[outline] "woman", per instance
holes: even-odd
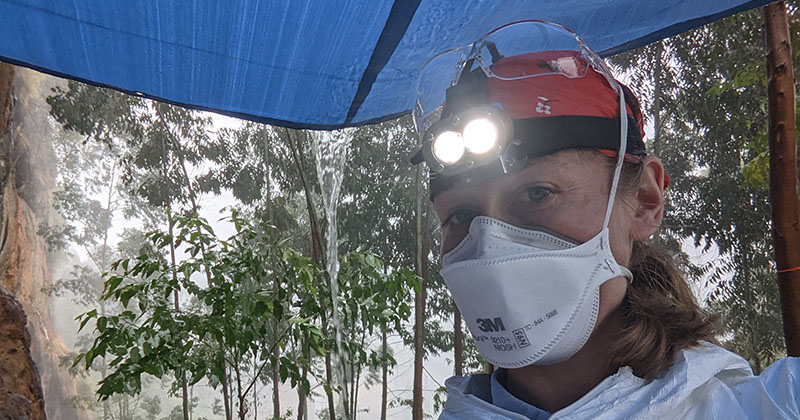
[[[443,419],[714,418],[800,418],[800,359],[782,359],[756,378],[745,360],[712,343],[714,318],[699,308],[687,284],[669,258],[650,248],[645,241],[657,231],[664,212],[663,193],[669,182],[659,159],[644,152],[642,115],[634,95],[615,80],[601,60],[567,29],[547,22],[525,21],[498,28],[474,43],[436,55],[420,72],[415,120],[425,142],[413,163],[427,162],[431,170],[431,197],[443,227],[442,274],[482,355],[497,368],[492,374],[450,378]]]

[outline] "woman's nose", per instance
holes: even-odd
[[[508,213],[507,207],[502,199],[502,195],[495,192],[488,192],[482,196],[481,202],[479,208],[480,210],[478,216],[485,216],[505,222],[514,224],[512,220],[509,220],[510,216]]]

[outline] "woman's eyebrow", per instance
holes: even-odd
[[[472,186],[457,186],[448,190],[442,191],[437,197],[438,204],[434,205],[437,208],[449,209],[453,207],[462,205],[465,203],[475,203],[481,196],[480,191],[484,191],[486,187]]]

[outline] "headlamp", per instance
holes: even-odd
[[[449,176],[499,159],[502,163],[511,161],[509,152],[513,137],[513,125],[511,119],[502,109],[500,105],[496,104],[472,108],[440,120],[427,131],[425,142],[422,149],[422,158],[427,161],[433,171]]]
[[[431,197],[457,183],[474,183],[522,169],[529,159],[567,149],[604,149],[641,156],[646,152],[641,137],[641,113],[633,95],[615,80],[609,68],[575,33],[557,24],[536,19],[510,23],[494,29],[474,42],[440,52],[429,59],[419,71],[413,117],[422,145],[411,160],[412,164],[427,163],[430,169]],[[629,113],[625,102],[632,104]],[[634,122],[628,131],[628,120]]]

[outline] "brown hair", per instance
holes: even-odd
[[[715,325],[719,317],[709,313],[700,308],[682,273],[677,269],[671,257],[661,250],[651,245],[637,241],[633,245],[630,267],[634,277],[629,285],[622,309],[622,317],[623,329],[615,344],[616,364],[630,366],[637,376],[651,380],[661,375],[672,366],[676,353],[681,350],[697,345],[701,340],[714,341]]]
[[[615,358],[612,363],[622,366],[630,366],[636,376],[651,380],[663,374],[671,367],[678,352],[696,345],[702,340],[715,342],[714,335],[718,316],[707,312],[699,306],[683,274],[677,267],[672,256],[658,247],[647,242],[636,241],[633,245],[629,268],[634,273],[621,308],[622,329],[614,347]],[[621,175],[619,190],[630,194],[638,189],[644,166],[639,162],[626,162]],[[611,162],[612,169],[617,160],[603,156]]]

